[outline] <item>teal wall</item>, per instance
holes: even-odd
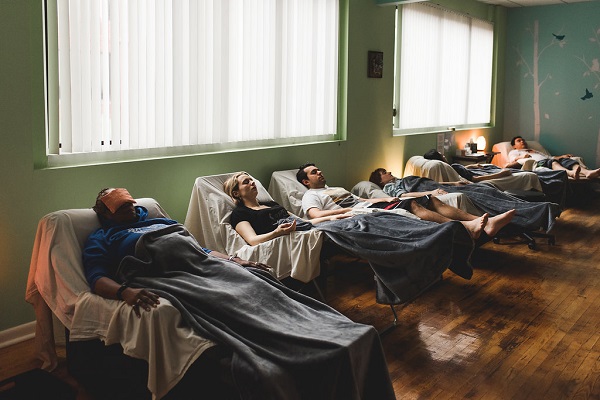
[[[571,153],[582,156],[588,167],[600,167],[600,35],[600,2],[584,2],[572,4],[509,9],[508,16],[506,58],[505,121],[504,138],[509,139],[516,135],[521,135],[527,139],[537,139],[553,154]],[[530,72],[535,69],[533,28],[537,21],[539,28],[537,38],[539,53],[537,58],[539,97],[538,108],[534,103],[534,78]],[[587,88],[595,97],[583,100]],[[539,123],[536,129],[535,109],[539,112]],[[564,36],[561,41],[552,35]]]
[[[0,135],[2,154],[0,161],[0,314],[0,331],[35,320],[32,307],[23,300],[34,237],[39,219],[45,214],[60,209],[90,207],[99,189],[106,187],[127,187],[135,197],[155,197],[172,217],[182,221],[185,217],[194,179],[198,176],[242,170],[249,171],[267,186],[272,171],[293,168],[306,161],[316,162],[325,172],[329,183],[349,187],[366,178],[372,169],[382,166],[400,174],[408,156],[421,153],[436,145],[436,135],[392,137],[391,111],[393,74],[394,8],[377,6],[373,0],[351,0],[349,4],[347,140],[341,142],[233,152],[91,166],[54,169],[34,169],[34,156],[43,144],[44,130],[44,115],[42,55],[42,16],[40,0],[0,0]],[[384,66],[383,79],[367,78],[367,54],[369,50],[384,51]],[[499,16],[498,25],[502,31],[504,24],[502,9],[479,5],[471,1],[446,0],[441,2],[478,12],[496,9]],[[495,129],[460,133],[456,136],[485,134],[493,138],[503,131],[499,126]],[[503,94],[501,90],[496,94],[500,105]],[[502,118],[502,111],[499,107],[494,113]],[[498,50],[502,59],[503,44]],[[498,75],[503,76],[502,67]]]

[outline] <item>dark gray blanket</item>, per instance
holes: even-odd
[[[473,271],[469,261],[473,246],[473,242],[468,232],[460,222],[453,221],[441,224],[416,219],[382,211],[370,214],[358,215],[352,218],[320,223],[315,228],[325,232],[330,239],[345,250],[362,258],[368,260],[374,272],[377,285],[376,297],[378,304],[400,304],[412,299],[440,278],[443,272],[447,269],[466,279],[470,279]]]
[[[200,335],[223,345],[233,351],[232,371],[236,385],[244,399],[395,399],[379,336],[373,327],[353,322],[327,305],[289,289],[262,271],[242,268],[236,263],[207,255],[184,227],[178,224],[142,236],[137,243],[135,257],[126,257],[119,266],[118,277],[133,287],[146,287],[170,301],[182,314],[184,320]]]
[[[537,169],[533,171],[538,177],[544,194],[545,194],[548,201],[559,204],[563,208],[565,206],[567,195],[570,190],[568,183],[568,175],[563,171],[557,170]],[[480,168],[468,168],[476,176],[488,175],[492,173],[498,173],[502,169],[494,165],[484,165]],[[515,168],[511,168],[512,173],[515,174],[523,173],[524,171]]]
[[[484,183],[475,183],[458,186],[442,184],[427,178],[408,176],[396,181],[395,187],[410,192],[420,192],[433,190],[441,188],[450,193],[463,193],[468,196],[472,203],[482,211],[488,213],[492,216],[500,214],[514,208],[516,213],[511,223],[501,230],[505,232],[536,231],[541,229],[547,231],[551,229],[561,212],[560,206],[556,203],[544,202],[528,202],[507,194]],[[397,194],[387,193],[392,197]]]

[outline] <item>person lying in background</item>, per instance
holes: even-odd
[[[387,209],[401,208],[426,221],[441,223],[452,221],[458,221],[462,223],[473,239],[478,239],[482,231],[489,235],[495,235],[499,230],[510,222],[514,214],[514,210],[510,210],[500,215],[490,217],[487,213],[480,217],[443,203],[434,196],[448,193],[442,189],[437,189],[432,193],[407,193],[402,196],[391,196],[386,202],[381,199],[371,199],[371,207]],[[326,180],[321,170],[311,163],[300,166],[297,175],[297,180],[309,189],[303,196],[302,205],[304,212],[310,217],[320,217],[350,212],[356,207],[364,207],[361,199],[341,187],[330,187],[326,185]]]
[[[514,136],[511,141],[513,148],[508,154],[509,161],[505,167],[512,168],[520,167],[526,160],[531,159],[536,160],[536,167],[543,167],[554,170],[564,170],[571,179],[579,179],[581,175],[588,179],[595,179],[600,177],[600,169],[590,170],[584,167],[577,161],[571,158],[573,154],[565,154],[558,156],[549,156],[541,152],[529,148],[526,140],[519,136]]]
[[[438,160],[448,164],[463,178],[471,182],[481,182],[487,180],[500,178],[512,175],[512,171],[508,169],[501,169],[495,166],[477,164],[473,164],[465,166],[457,163],[449,163],[445,156],[435,149],[431,149],[423,155],[424,158],[430,160]],[[478,175],[469,170],[475,168],[483,168],[491,172],[482,175]]]
[[[386,194],[401,197],[416,193],[429,193],[439,190],[452,193],[461,193],[467,196],[472,203],[481,211],[494,215],[500,215],[509,210],[516,210],[514,217],[510,222],[515,228],[535,231],[541,229],[548,231],[552,228],[556,218],[560,215],[561,209],[558,204],[549,202],[528,202],[509,195],[493,187],[483,184],[453,185],[445,183],[439,183],[428,178],[409,176],[402,178],[397,178],[383,168],[378,168],[370,174],[369,181],[381,188]]]
[[[231,351],[233,379],[241,398],[277,399],[282,398],[362,398],[395,399],[379,336],[372,326],[355,323],[329,306],[286,287],[261,268],[267,265],[226,256],[203,248],[182,224],[166,218],[148,218],[147,209],[135,205],[135,201],[126,189],[109,188],[99,192],[94,208],[102,226],[87,239],[83,253],[85,273],[92,290],[102,297],[125,301],[139,317],[140,308],[150,313],[159,304],[159,297],[167,299],[180,311],[183,319],[194,331]]]

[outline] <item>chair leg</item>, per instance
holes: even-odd
[[[504,244],[520,244],[522,243],[527,244],[530,249],[535,250],[537,246],[535,238],[542,238],[547,239],[549,245],[555,245],[555,239],[554,235],[546,233],[540,232],[528,231],[530,232],[521,232],[512,236],[517,236],[523,240],[520,241],[504,242]],[[492,239],[495,244],[500,244],[501,239],[510,236],[508,235],[498,235]]]
[[[397,327],[398,323],[398,318],[397,313],[394,307],[394,305],[390,304],[390,307],[392,311],[394,318],[393,322],[379,333],[380,337],[390,332],[395,328]]]
[[[314,280],[313,278],[312,282],[318,294],[318,295],[323,303],[326,303],[326,301],[325,297],[320,288],[315,278]]]

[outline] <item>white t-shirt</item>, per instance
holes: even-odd
[[[303,195],[302,202],[303,211],[308,215],[308,210],[312,208],[316,208],[319,210],[332,210],[350,207],[365,207],[365,203],[360,201],[360,198],[354,195],[345,189],[340,187],[327,187],[319,189],[310,189]],[[366,205],[370,205],[370,203],[366,203]]]
[[[521,165],[527,160],[523,158],[529,153],[531,159],[536,161],[541,161],[549,158],[548,155],[535,150],[529,149],[514,149],[509,152],[509,161],[511,162],[518,161]]]

